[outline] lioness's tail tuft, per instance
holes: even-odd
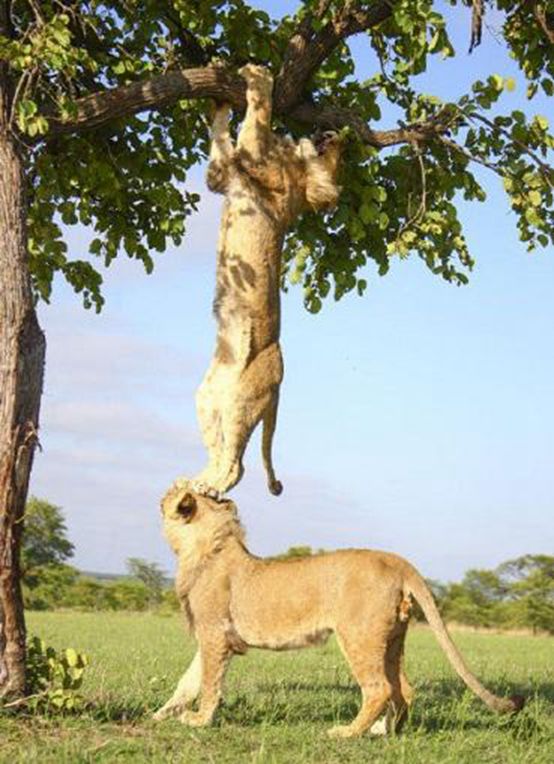
[[[526,702],[526,698],[522,695],[518,694],[513,694],[515,695],[510,696],[509,700],[512,704],[513,708],[511,709],[512,713],[519,713],[524,707]]]

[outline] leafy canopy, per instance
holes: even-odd
[[[44,566],[61,565],[74,554],[74,546],[67,537],[67,529],[61,508],[42,499],[31,497],[27,503],[25,512],[21,559],[23,571],[26,576],[35,569]]]
[[[137,579],[144,584],[148,591],[152,602],[160,602],[162,598],[164,589],[166,585],[166,580],[164,572],[157,563],[147,561],[141,558],[129,558],[126,562],[127,568],[130,576]]]
[[[315,108],[322,121],[343,128],[347,134],[342,195],[338,209],[326,217],[307,214],[289,235],[285,252],[285,279],[303,285],[306,306],[315,313],[329,292],[337,299],[355,289],[362,295],[367,286],[359,271],[371,260],[383,276],[393,257],[419,256],[430,270],[450,282],[465,283],[473,262],[459,221],[457,205],[461,199],[483,202],[487,196],[473,169],[481,164],[502,178],[516,219],[520,237],[529,250],[554,242],[553,174],[548,162],[554,142],[546,117],[499,111],[500,96],[515,85],[494,72],[451,103],[418,91],[416,78],[433,62],[456,55],[449,37],[449,23],[461,16],[469,22],[468,1],[450,0],[451,10],[434,0],[342,1],[303,0],[295,15],[276,20],[242,0],[88,0],[79,3],[72,0],[12,0],[10,34],[0,37],[0,57],[8,61],[14,88],[12,123],[28,147],[30,257],[36,293],[48,300],[54,273],[60,271],[89,306],[102,307],[101,278],[93,263],[97,257],[108,266],[121,251],[142,262],[148,273],[153,269],[153,254],[182,241],[188,216],[197,208],[198,196],[187,191],[187,172],[206,157],[208,142],[206,89],[189,89],[187,99],[149,96],[149,107],[122,113],[116,107],[120,91],[133,83],[169,82],[175,73],[222,63],[233,73],[248,59],[268,62],[282,87],[294,76],[295,103],[290,98],[276,118],[275,126],[297,135],[312,132],[293,109],[301,102]],[[502,13],[502,39],[528,81],[528,97],[554,94],[554,30],[545,3],[510,0],[472,0],[474,6]],[[82,115],[89,96],[113,90],[113,118],[92,130],[64,130],[53,129]],[[88,255],[72,261],[63,238],[62,225],[85,224],[94,230]],[[365,81],[356,80],[350,38],[359,29],[366,38],[375,73]],[[378,139],[370,135],[386,102],[394,105],[400,114],[399,127]]]

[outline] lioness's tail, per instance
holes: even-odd
[[[520,711],[524,704],[524,699],[520,696],[513,696],[509,698],[502,698],[495,695],[485,688],[466,665],[460,653],[451,638],[443,622],[432,595],[423,579],[415,569],[411,568],[406,578],[406,584],[407,592],[413,595],[419,604],[431,629],[453,668],[466,684],[488,707],[497,712],[506,713]]]

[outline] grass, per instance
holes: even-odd
[[[0,763],[158,762],[192,764],[210,762],[303,763],[326,764],[347,762],[471,764],[551,764],[554,760],[554,638],[460,633],[454,636],[471,666],[490,688],[500,694],[525,693],[528,707],[517,718],[496,717],[468,692],[452,672],[428,630],[415,627],[408,637],[407,670],[417,694],[408,723],[401,735],[388,739],[331,740],[324,733],[329,726],[352,719],[358,707],[358,692],[333,640],[323,647],[287,653],[254,651],[233,661],[228,675],[225,701],[212,728],[194,731],[173,720],[155,723],[150,714],[166,700],[195,649],[191,639],[183,635],[179,618],[141,614],[29,613],[29,631],[57,647],[73,646],[88,653],[91,663],[82,689],[91,707],[79,716],[61,717],[0,715]]]

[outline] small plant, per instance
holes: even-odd
[[[57,651],[38,637],[33,637],[28,641],[27,652],[27,672],[29,692],[26,701],[27,707],[31,709],[66,711],[74,710],[82,706],[83,700],[77,691],[81,685],[85,669],[88,663],[88,657],[72,648]]]

